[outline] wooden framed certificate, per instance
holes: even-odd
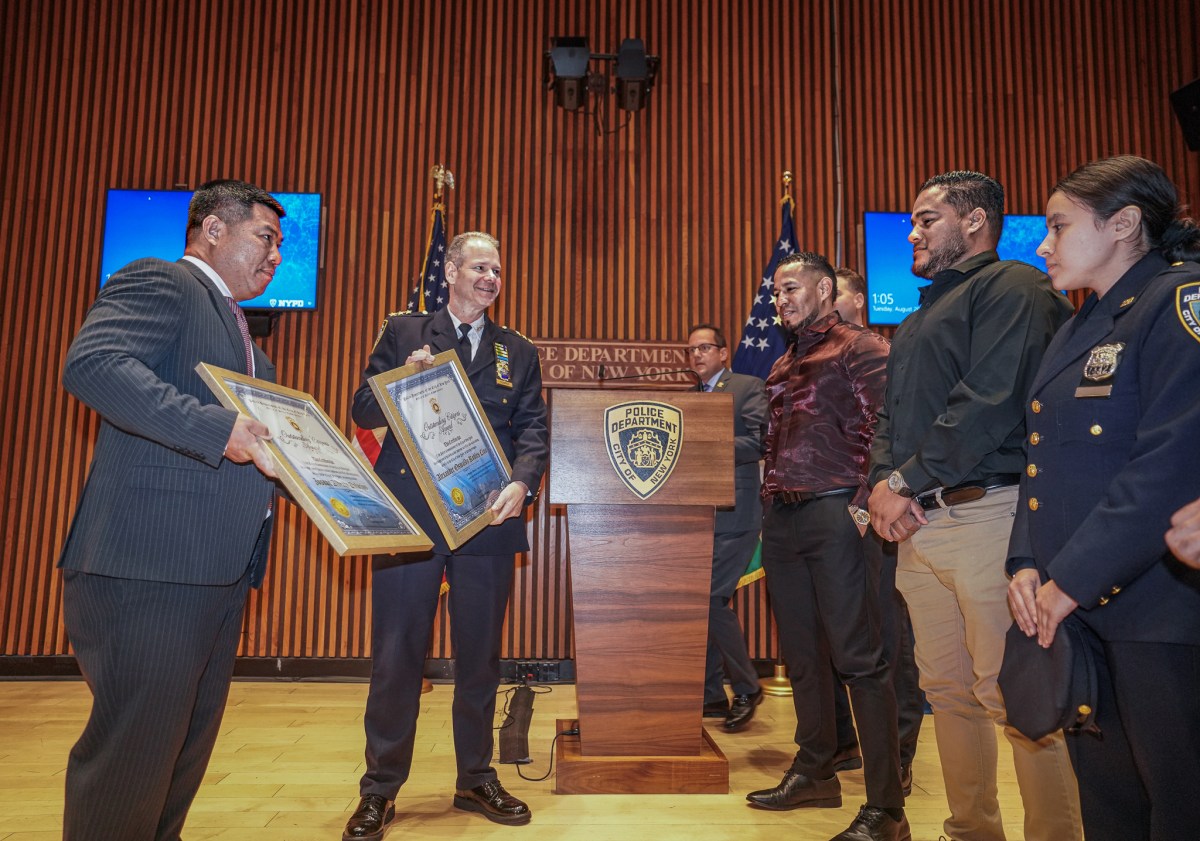
[[[196,370],[224,406],[262,421],[270,430],[273,438],[263,442],[274,458],[280,480],[339,555],[427,551],[434,544],[377,476],[363,455],[354,449],[311,395],[201,362]]]
[[[512,470],[455,351],[437,353],[432,366],[407,365],[369,378],[370,385],[399,442],[450,549],[456,549],[492,522],[491,505],[510,480]]]

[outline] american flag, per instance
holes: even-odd
[[[444,274],[444,260],[446,245],[446,239],[444,217],[444,205],[436,201],[433,207],[429,237],[421,272],[408,300],[408,308],[410,312],[420,312],[433,313],[447,304],[448,289]]]
[[[435,201],[432,211],[429,237],[421,272],[407,302],[409,312],[433,313],[445,306],[448,298],[448,288],[444,273],[444,261],[446,246],[446,239],[443,202]],[[387,432],[387,427],[374,430],[355,427],[355,440],[373,466],[380,455],[382,441]]]
[[[766,379],[774,362],[786,351],[786,335],[780,324],[773,302],[773,276],[777,266],[782,258],[798,250],[793,223],[793,201],[790,195],[783,198],[781,231],[763,275],[742,334],[742,338],[735,352],[732,367],[733,371]]]

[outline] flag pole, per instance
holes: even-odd
[[[787,670],[780,653],[773,668],[773,676],[760,680],[760,686],[765,694],[778,697],[791,696],[793,692],[790,680],[787,674]],[[780,200],[780,206],[786,205],[794,211],[794,201],[791,194],[791,188],[793,177],[791,171],[784,171],[782,178],[783,189],[784,193]]]
[[[446,188],[452,190],[456,187],[453,173],[442,164],[438,163],[432,167],[429,174],[434,183],[434,192],[426,241],[428,246],[432,241],[440,214],[444,225],[446,214],[444,197]],[[419,279],[419,289],[416,300],[420,303],[420,311],[425,312],[427,270],[430,253],[428,247],[422,263]]]

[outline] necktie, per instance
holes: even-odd
[[[252,344],[248,328],[248,324],[243,311],[233,297],[226,297],[227,304],[229,305],[242,336],[244,348],[246,373],[252,377],[254,373],[252,349]]]
[[[461,323],[458,328],[460,336],[457,349],[458,354],[465,367],[469,364],[473,357],[473,349],[469,337],[471,325],[466,323]]]

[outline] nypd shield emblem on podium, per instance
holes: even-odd
[[[641,499],[647,499],[664,485],[675,467],[682,440],[682,414],[675,406],[655,401],[633,401],[606,408],[604,419],[610,460],[618,475],[629,489]]]

